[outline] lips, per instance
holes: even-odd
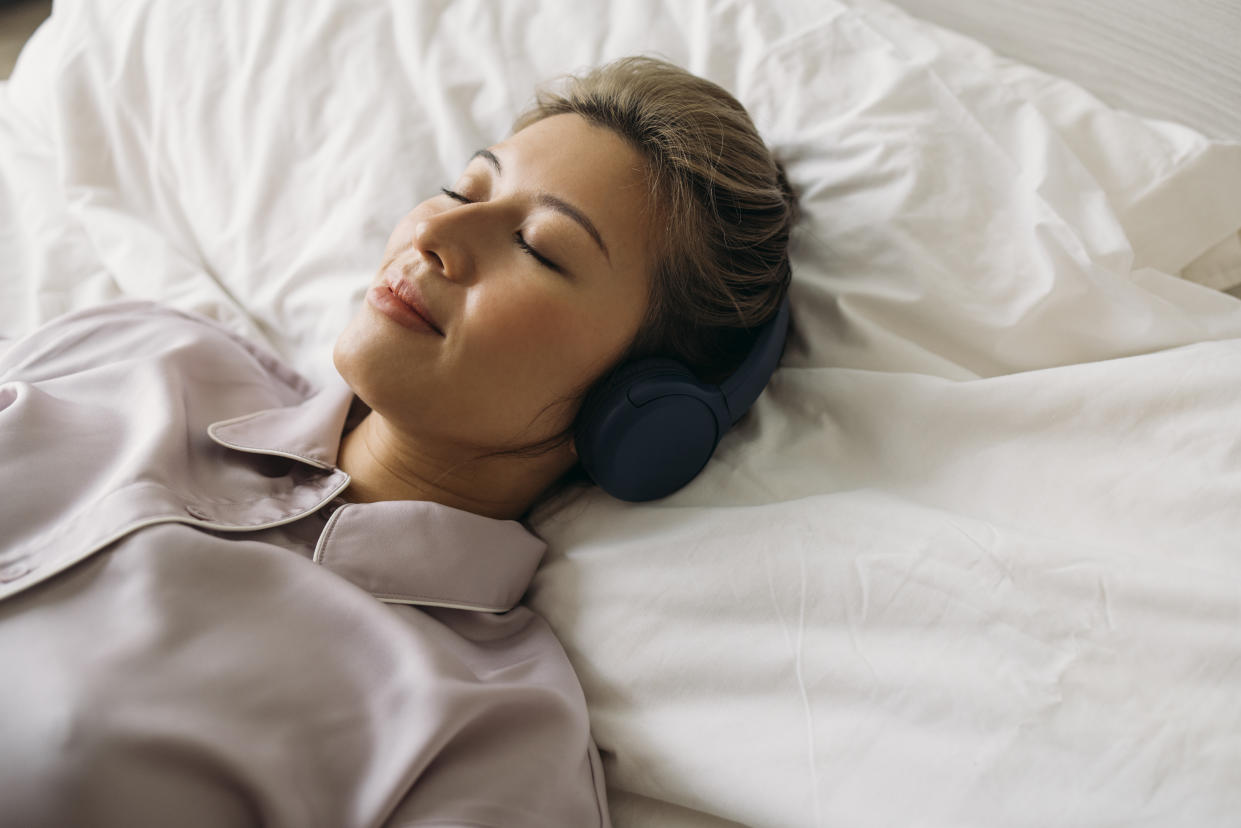
[[[408,307],[441,336],[445,335],[442,329],[426,307],[426,302],[413,282],[402,279],[396,274],[389,273],[385,275],[385,285],[400,302]]]

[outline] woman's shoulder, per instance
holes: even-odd
[[[192,359],[201,365],[205,361],[223,361],[243,367],[247,364],[303,394],[311,393],[312,384],[270,349],[233,331],[222,322],[197,312],[178,308],[155,301],[124,299],[100,304],[56,317],[10,345],[0,356],[0,377],[9,378],[15,373],[28,377],[32,372],[40,376],[63,375],[119,362],[162,359]]]

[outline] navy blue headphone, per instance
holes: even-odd
[[[600,393],[588,399],[579,415],[575,444],[581,464],[594,482],[611,495],[625,501],[644,501],[663,497],[683,487],[703,469],[724,433],[742,417],[760,395],[777,366],[783,350],[789,323],[789,301],[786,293],[775,316],[762,327],[751,350],[740,367],[719,386],[700,382],[687,367],[673,359],[649,358],[622,367]]]

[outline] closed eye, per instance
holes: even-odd
[[[542,255],[538,252],[526,242],[520,231],[514,234],[515,242],[523,251],[530,255],[538,261],[544,266],[558,273],[563,273],[562,269],[553,262]]]
[[[544,266],[558,273],[564,273],[563,269],[555,263],[541,254],[525,241],[521,231],[517,231],[514,235],[514,241],[521,250],[535,259]],[[472,203],[470,199],[460,193],[441,186],[441,193],[461,203],[466,204]]]

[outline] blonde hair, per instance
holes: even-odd
[[[647,318],[620,364],[650,355],[677,358],[706,382],[720,382],[739,365],[751,348],[756,329],[776,313],[790,280],[788,245],[797,203],[781,165],[773,157],[743,106],[725,89],[661,59],[637,56],[619,59],[578,76],[564,77],[560,91],[544,88],[514,123],[514,132],[550,116],[572,112],[627,139],[645,160],[654,239],[654,269]]]

